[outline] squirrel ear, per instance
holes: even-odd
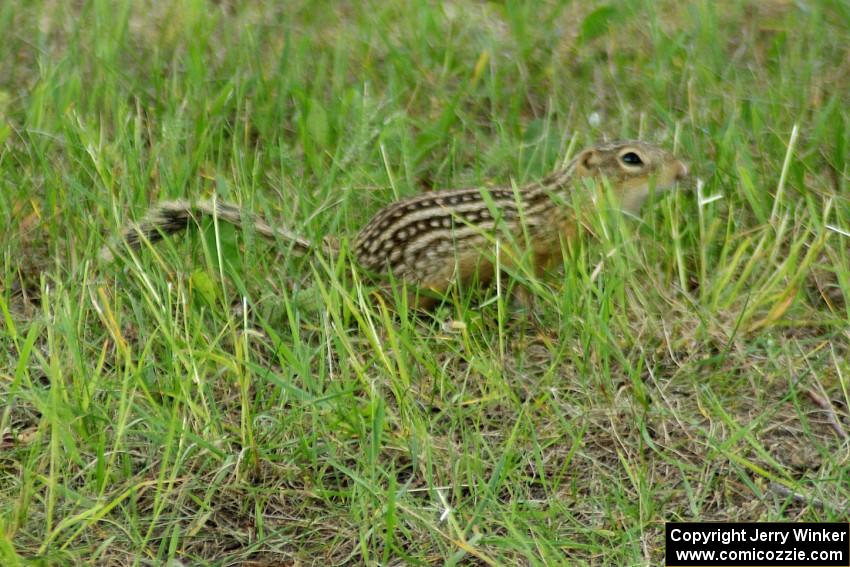
[[[585,150],[580,153],[576,160],[578,173],[582,175],[588,175],[601,161],[598,153],[595,149],[591,148]]]

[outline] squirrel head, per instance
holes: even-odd
[[[671,153],[649,143],[633,140],[608,143],[590,147],[582,151],[575,159],[575,172],[578,177],[583,178],[606,179],[625,211],[637,213],[652,189],[658,194],[670,189],[676,182],[688,177],[688,166]]]

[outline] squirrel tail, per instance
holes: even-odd
[[[140,223],[134,223],[124,231],[121,241],[133,249],[138,249],[144,241],[155,243],[167,235],[175,234],[186,230],[192,220],[196,222],[205,217],[217,218],[240,228],[249,225],[260,235],[269,239],[280,238],[292,243],[297,252],[303,254],[315,249],[314,243],[282,227],[274,227],[260,217],[246,214],[237,206],[229,203],[212,200],[204,200],[193,203],[185,200],[163,201],[156,205],[148,212]],[[114,260],[115,243],[102,247],[99,255],[102,261],[108,262]]]

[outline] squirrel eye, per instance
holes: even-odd
[[[643,165],[643,161],[641,159],[635,152],[629,152],[621,156],[622,162],[628,165],[636,166]]]

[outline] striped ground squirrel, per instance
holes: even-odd
[[[591,194],[606,182],[623,210],[636,214],[651,190],[661,193],[688,174],[687,166],[672,154],[653,145],[638,141],[619,141],[586,148],[566,166],[538,181],[519,186],[491,188],[478,187],[430,192],[399,200],[383,208],[363,227],[353,242],[352,250],[357,263],[369,272],[393,276],[397,282],[405,283],[420,309],[430,307],[454,283],[486,282],[494,276],[496,261],[507,269],[526,252],[536,272],[541,272],[562,259],[563,243],[575,236],[581,215],[575,206],[577,197]],[[143,241],[154,242],[166,235],[184,231],[192,220],[211,215],[235,225],[251,224],[258,235],[290,241],[296,251],[303,253],[327,248],[255,216],[247,215],[237,206],[209,200],[193,203],[183,200],[163,202],[155,206],[139,224],[134,224],[124,231],[123,242],[136,249]],[[101,252],[102,259],[111,260],[113,251],[108,247]]]

